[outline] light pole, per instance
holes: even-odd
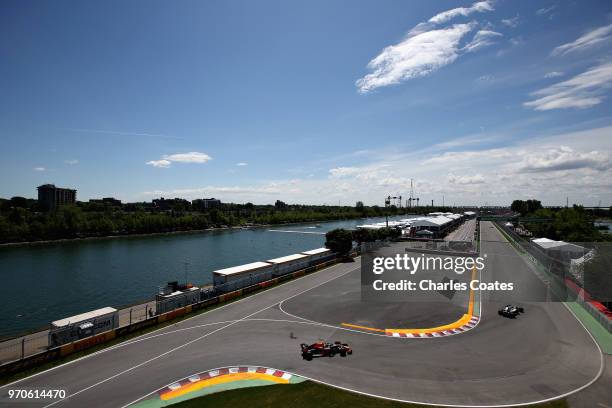
[[[386,228],[388,228],[388,212],[386,211],[389,206],[391,202],[391,196],[389,196],[385,198],[385,212],[386,224]]]

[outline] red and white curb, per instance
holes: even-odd
[[[290,380],[292,376],[290,373],[283,371],[265,367],[253,366],[241,366],[237,367],[230,367],[212,370],[193,375],[189,377],[169,385],[168,386],[157,391],[158,394],[162,394],[166,392],[175,390],[192,383],[224,375],[240,373],[254,373],[265,374],[276,377],[282,378],[286,380]]]
[[[403,338],[427,338],[444,337],[463,333],[472,329],[478,324],[479,320],[479,316],[472,316],[469,322],[461,326],[456,328],[438,331],[434,332],[422,333],[408,333],[388,331],[387,330],[386,335],[390,337]]]

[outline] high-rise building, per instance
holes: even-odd
[[[192,205],[193,205],[195,209],[199,210],[206,209],[217,208],[221,206],[221,202],[219,199],[211,198],[205,198],[203,199],[197,199],[192,201]]]
[[[38,202],[43,209],[48,211],[57,209],[60,205],[73,204],[76,202],[76,189],[59,188],[52,184],[45,184],[38,187]]]

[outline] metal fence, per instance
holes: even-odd
[[[0,342],[0,365],[27,357],[45,351],[49,348],[49,329],[20,337]],[[158,310],[166,312],[179,307],[187,306],[187,304],[177,305],[175,299],[151,300],[146,303],[133,305],[119,310],[119,328],[124,327],[148,319],[153,318],[158,314]],[[296,271],[288,271],[282,275],[272,276],[272,271],[266,271],[262,273],[254,273],[247,276],[221,285],[204,287],[200,289],[199,301],[205,301],[230,292],[258,284],[276,277],[287,275]],[[306,270],[314,270],[316,266],[335,258],[334,254],[312,262]],[[174,305],[168,305],[171,301]]]
[[[539,278],[548,286],[551,298],[546,300],[570,302],[578,301],[578,293],[569,289],[566,280],[570,280],[582,288],[582,283],[577,280],[575,276],[571,273],[569,264],[565,258],[552,256],[548,254],[530,241],[519,235],[512,229],[498,222],[497,225],[510,239],[510,243],[516,246],[518,250],[531,261]]]
[[[44,330],[21,337],[0,342],[0,364],[4,364],[13,361],[21,359],[28,356],[42,352],[47,350],[49,346],[49,330]],[[119,327],[126,326],[155,316],[156,308],[155,301],[145,303],[132,306],[118,311],[119,317]]]
[[[418,249],[445,252],[460,252],[470,253],[478,251],[475,241],[444,241],[440,240],[436,241],[428,240],[414,240],[410,241],[404,241],[407,248],[414,250],[420,250]]]

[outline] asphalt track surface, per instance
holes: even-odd
[[[481,321],[477,327],[461,335],[423,339],[403,339],[349,330],[341,327],[309,322],[299,318],[300,313],[311,318],[308,301],[297,307],[301,297],[322,293],[321,301],[334,294],[326,288],[339,281],[351,282],[360,274],[358,261],[340,264],[279,286],[157,331],[0,388],[3,398],[9,389],[58,388],[67,390],[68,398],[53,402],[19,403],[19,406],[98,407],[123,407],[154,391],[191,374],[218,367],[241,365],[260,365],[281,369],[338,387],[391,399],[443,405],[488,406],[532,403],[558,397],[580,390],[595,381],[601,372],[603,359],[600,350],[582,326],[561,303],[523,303],[527,313],[514,321],[497,316],[498,306],[514,301],[512,293],[483,302]],[[541,292],[540,283],[528,266],[486,221],[482,226],[482,248],[490,263],[483,273],[483,280],[506,280],[523,283],[519,290]],[[308,363],[298,353],[299,343],[315,341],[319,338],[349,342],[355,351],[351,357],[318,358]],[[294,317],[284,313],[278,306],[293,303]],[[335,297],[342,297],[344,293],[335,293]]]
[[[389,296],[387,293],[371,291],[368,300],[362,300],[362,278],[358,271],[347,275],[340,279],[334,280],[318,288],[283,302],[279,305],[282,311],[292,316],[311,321],[335,325],[340,322],[347,327],[361,327],[382,330],[390,328],[430,328],[446,325],[459,319],[468,311],[469,291],[453,293],[453,297],[446,297],[443,293],[434,291],[401,292],[393,291]],[[453,279],[458,282],[469,282],[471,273],[469,272],[459,275],[434,268],[427,271],[421,271],[415,275],[411,275],[405,271],[386,272],[376,277],[388,282],[396,282],[404,278],[411,279],[415,276],[421,276],[438,283],[445,279]],[[404,251],[408,244],[400,242],[381,249],[371,256],[393,257],[397,254],[407,254],[412,257],[420,257],[421,253],[416,250]],[[357,262],[354,268],[360,268],[361,263]],[[392,301],[396,297],[405,301]],[[366,262],[363,256],[360,261]],[[431,256],[437,258],[445,257]],[[365,329],[369,332],[375,331]]]

